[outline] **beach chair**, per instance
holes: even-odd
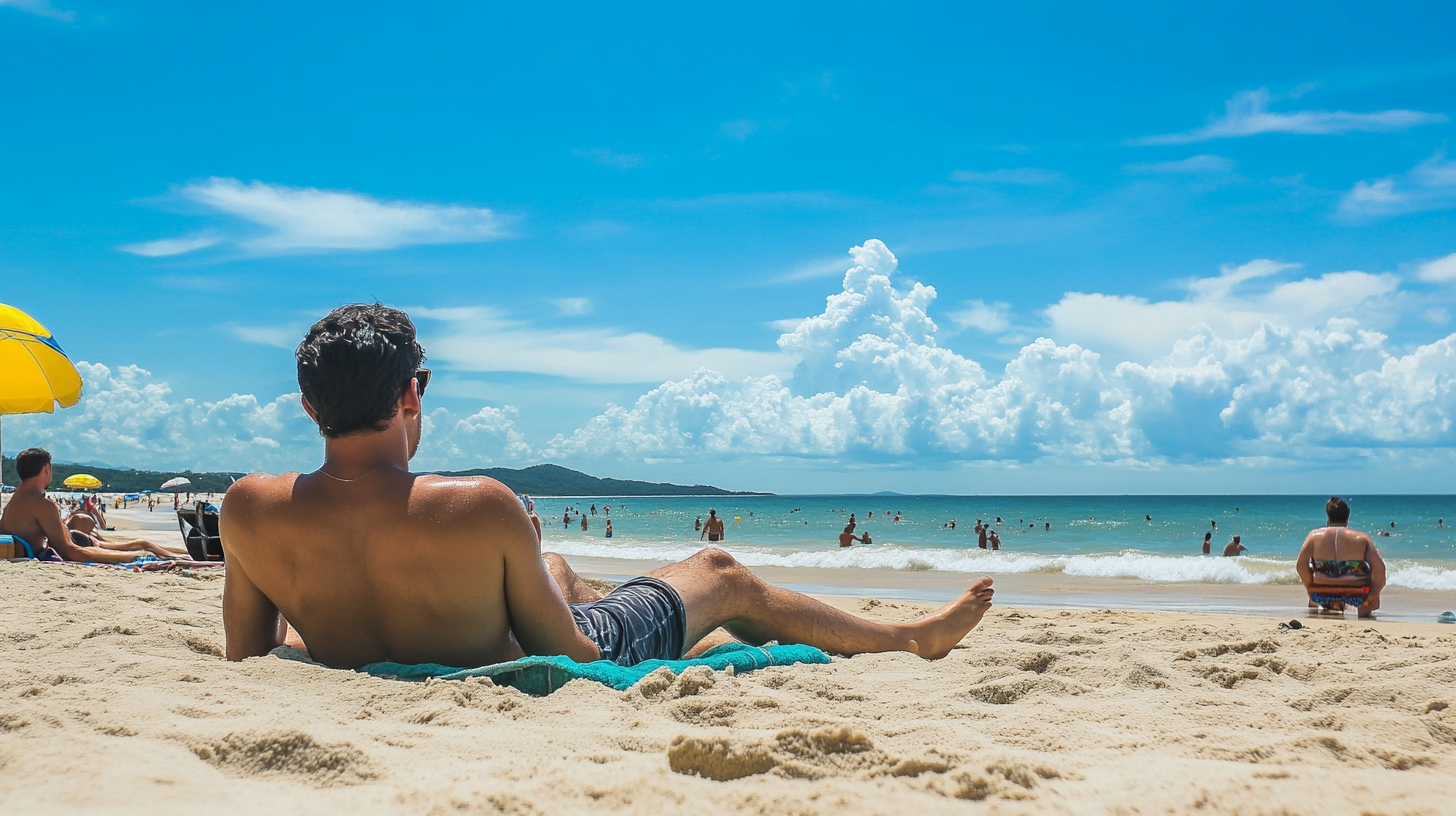
[[[188,552],[193,559],[199,561],[225,561],[219,530],[219,515],[217,510],[203,501],[197,501],[195,508],[185,508],[177,511],[179,527]]]
[[[30,544],[18,536],[6,535],[0,535],[0,560],[9,560],[16,561],[33,559],[35,555]]]

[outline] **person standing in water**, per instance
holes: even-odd
[[[1223,556],[1228,557],[1232,557],[1237,556],[1247,551],[1247,548],[1241,544],[1241,535],[1235,535],[1232,539],[1225,547],[1223,552]]]
[[[700,539],[706,538],[710,542],[717,542],[725,539],[725,529],[724,524],[721,518],[717,517],[715,509],[710,508],[709,518],[704,524]]]
[[[977,529],[978,541],[978,546],[982,549],[988,549],[988,542],[987,527],[984,525],[978,525]]]
[[[1206,532],[1202,545],[1202,554],[1207,555],[1211,554],[1211,542],[1212,532]]]
[[[612,523],[610,519],[606,520],[605,535],[606,538],[613,538],[613,528]]]
[[[1001,543],[999,536],[994,530],[991,530],[989,534],[990,548],[994,551],[999,551]]]

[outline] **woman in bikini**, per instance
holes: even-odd
[[[1370,617],[1379,606],[1379,596],[1385,585],[1386,568],[1382,558],[1367,534],[1348,529],[1350,510],[1348,504],[1338,497],[1331,497],[1326,506],[1328,526],[1310,531],[1297,558],[1296,568],[1309,596],[1311,607],[1317,607],[1322,611],[1343,613],[1347,604],[1357,604],[1359,618]]]

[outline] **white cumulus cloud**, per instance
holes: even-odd
[[[1205,126],[1188,132],[1150,136],[1134,140],[1133,144],[1148,145],[1171,145],[1192,143],[1223,138],[1245,137],[1265,133],[1281,133],[1314,135],[1339,134],[1357,131],[1398,131],[1421,125],[1443,122],[1448,118],[1442,114],[1400,109],[1363,113],[1311,110],[1284,112],[1272,112],[1268,110],[1272,96],[1266,88],[1238,93],[1226,102],[1223,117],[1211,117]]]
[[[1337,300],[1390,291],[1393,279],[1346,272],[1279,284],[1247,300],[1262,313],[1227,321],[1217,331],[1205,321],[1184,322],[1151,363],[1111,362],[1084,345],[1041,338],[1026,346],[997,376],[935,342],[936,326],[929,314],[935,289],[916,282],[895,288],[896,258],[879,240],[852,249],[855,264],[821,315],[805,319],[780,339],[780,346],[802,358],[791,379],[775,375],[734,378],[706,369],[650,390],[629,406],[612,406],[572,434],[560,434],[541,450],[546,456],[676,458],[759,455],[909,461],[974,459],[1157,463],[1238,459],[1347,457],[1351,451],[1413,446],[1456,446],[1456,334],[1402,355],[1388,348],[1385,335],[1360,329],[1355,319],[1324,316]],[[1189,284],[1193,298],[1216,303],[1238,298],[1239,287],[1282,272],[1289,266],[1259,260]],[[1157,318],[1160,304],[1137,303],[1145,312],[1110,316],[1115,321]],[[1297,321],[1321,320],[1303,329],[1274,324],[1264,315],[1278,313]]]
[[[1422,264],[1418,269],[1417,273],[1419,278],[1426,281],[1437,282],[1456,280],[1456,252],[1441,258]]]
[[[329,250],[381,250],[413,245],[484,242],[508,237],[505,219],[490,209],[400,201],[383,201],[360,193],[294,187],[216,177],[179,188],[174,195],[241,222],[246,227],[225,239],[247,251],[266,255]],[[222,235],[207,233],[199,236],[157,240],[127,245],[122,250],[145,256],[176,255],[223,243]]]

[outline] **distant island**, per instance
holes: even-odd
[[[461,471],[440,471],[445,476],[488,476],[503,482],[515,492],[543,496],[738,496],[771,495],[767,493],[744,491],[731,491],[708,485],[684,485],[601,478],[552,464],[541,464],[521,469],[489,468]],[[190,479],[192,492],[223,493],[237,479],[247,474],[239,472],[148,471],[56,462],[53,466],[53,489],[60,489],[64,479],[77,473],[87,473],[101,480],[105,492],[138,492],[157,489],[165,482],[178,476]],[[3,482],[13,487],[20,482],[13,457],[3,457]]]
[[[440,472],[447,476],[473,476],[482,475],[497,479],[518,493],[538,496],[750,496],[773,495],[768,493],[744,491],[732,491],[708,485],[687,486],[668,483],[657,483],[596,477],[553,464],[541,464],[522,469],[490,468],[462,471]]]

